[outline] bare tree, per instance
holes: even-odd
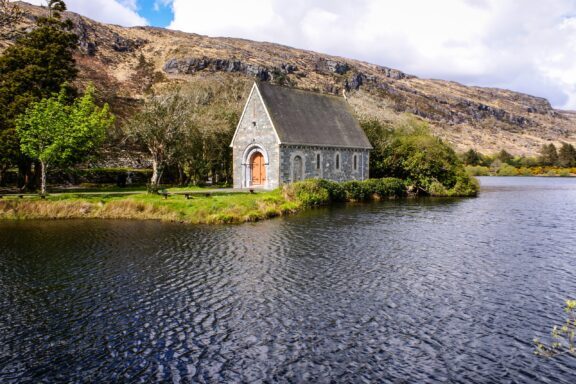
[[[160,184],[162,174],[166,166],[170,164],[178,153],[180,148],[180,144],[186,140],[189,117],[189,103],[187,98],[183,96],[179,89],[173,89],[163,94],[150,96],[146,98],[140,111],[134,115],[132,119],[123,126],[124,131],[127,137],[135,139],[146,147],[151,156],[153,171],[150,183],[151,190],[157,190]]]

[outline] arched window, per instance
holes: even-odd
[[[338,152],[335,157],[335,166],[336,170],[339,170],[340,168],[340,155]]]
[[[304,177],[303,164],[304,166],[302,156],[298,155],[294,157],[293,162],[293,181],[298,181],[303,180]]]
[[[354,154],[353,159],[353,169],[356,171],[358,168],[358,158],[357,154]]]
[[[320,170],[321,166],[321,157],[320,153],[317,153],[316,156],[316,169],[319,170]]]

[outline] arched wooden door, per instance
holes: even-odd
[[[251,169],[252,181],[252,185],[264,185],[266,178],[266,173],[264,157],[261,152],[256,152],[251,158],[250,165]]]

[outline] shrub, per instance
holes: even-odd
[[[449,196],[449,192],[440,182],[436,181],[435,181],[429,186],[428,191],[431,196]]]
[[[372,193],[371,193],[366,182],[354,181],[343,182],[343,186],[346,193],[346,199],[349,201],[365,201],[370,199]]]
[[[340,183],[323,179],[319,179],[318,182],[320,186],[328,191],[329,197],[331,202],[346,202],[346,192],[344,186]]]
[[[510,165],[506,163],[502,163],[497,172],[498,177],[499,176],[516,176],[518,175],[518,171],[515,167]]]
[[[403,181],[399,179],[395,178],[383,178],[379,179],[369,179],[364,182],[372,198],[373,197],[380,198],[378,199],[389,197],[400,197],[406,195],[406,187]]]
[[[293,196],[298,200],[305,206],[317,206],[326,204],[330,202],[330,195],[327,188],[323,186],[321,181],[317,179],[309,179],[292,184],[293,192]]]
[[[476,178],[472,177],[465,173],[461,173],[456,176],[456,183],[452,189],[448,192],[449,196],[476,196],[480,188],[479,182]]]
[[[490,175],[489,168],[484,166],[466,166],[466,171],[469,175],[474,176],[488,176]]]

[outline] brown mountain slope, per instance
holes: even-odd
[[[130,105],[130,100],[141,95],[148,84],[160,81],[194,81],[200,77],[220,79],[222,73],[274,82],[317,91],[345,95],[360,117],[376,117],[382,120],[395,121],[405,112],[412,113],[430,122],[435,133],[453,144],[459,150],[474,148],[485,153],[495,152],[503,148],[515,154],[535,155],[543,143],[564,141],[576,143],[576,112],[554,110],[546,99],[506,90],[466,86],[450,81],[421,79],[390,68],[270,43],[230,38],[215,38],[150,27],[125,28],[113,25],[102,24],[72,13],[65,13],[74,21],[76,30],[80,38],[80,53],[77,59],[81,72],[80,82],[92,81],[119,105]],[[33,26],[35,17],[45,10],[20,2],[28,17],[7,40],[0,41],[0,49],[9,45],[14,37]]]

